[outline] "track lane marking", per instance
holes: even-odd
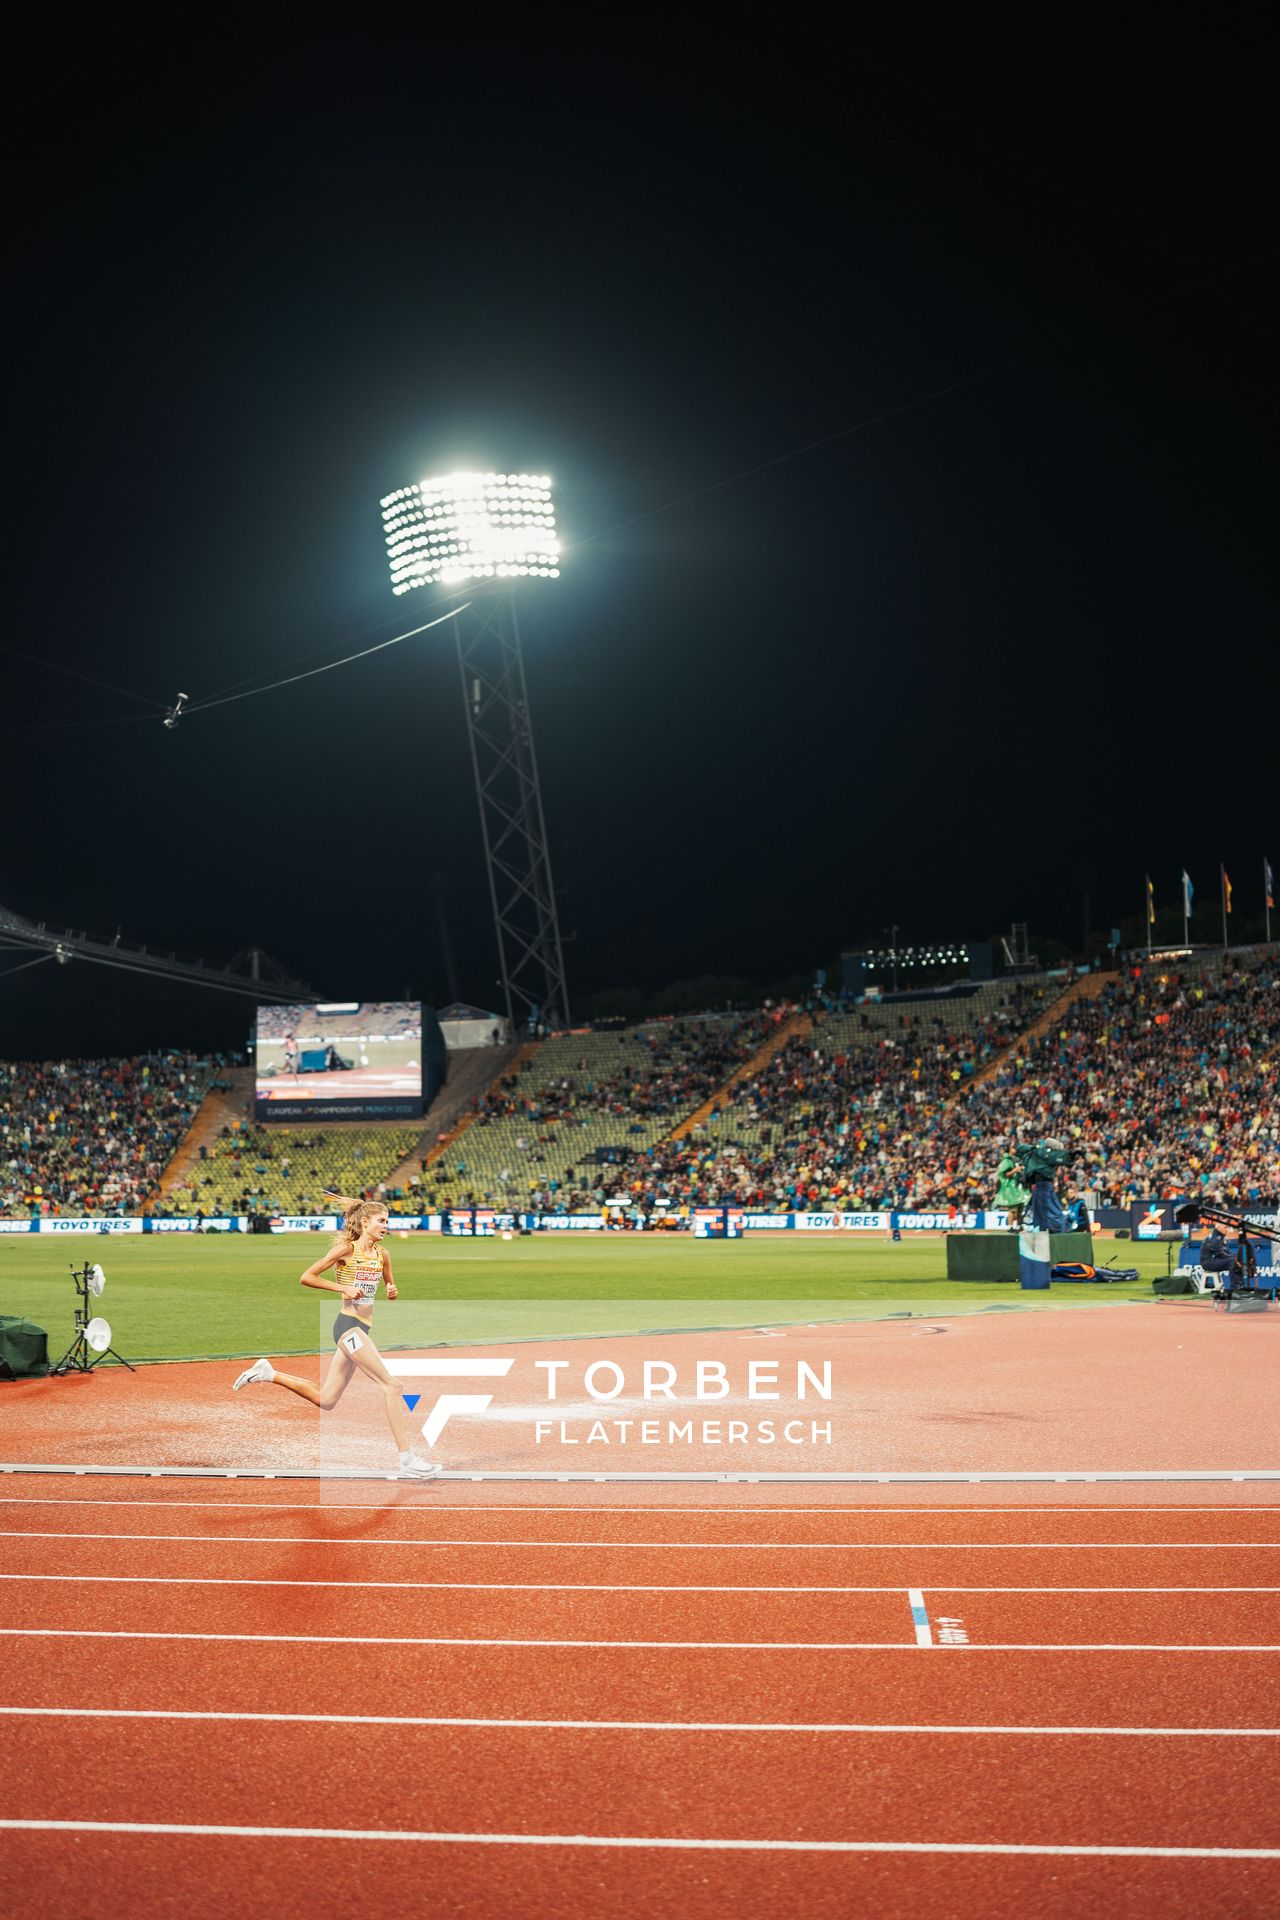
[[[815,1840],[467,1832],[419,1830],[228,1826],[213,1824],[1,1818],[0,1830],[178,1836],[391,1842],[432,1844],[651,1850],[786,1852],[795,1853],[1086,1857],[1257,1860],[1280,1859],[1280,1849],[905,1841]]]
[[[674,1593],[834,1594],[839,1595],[901,1593],[901,1585],[786,1585],[672,1584],[420,1581],[414,1580],[312,1580],[266,1576],[175,1576],[0,1572],[0,1581],[81,1584],[85,1583],[196,1586],[228,1586],[410,1591]],[[1162,1595],[1280,1595],[1280,1588],[1263,1586],[950,1586],[933,1583],[929,1591],[942,1594],[1055,1595],[1059,1594]]]
[[[909,1589],[907,1595],[917,1645],[923,1647],[931,1647],[934,1643],[927,1609],[921,1589]]]
[[[873,1642],[701,1641],[434,1636],[374,1636],[361,1633],[360,1647],[397,1646],[538,1647],[593,1649],[851,1651],[915,1651],[916,1641]],[[324,1644],[351,1645],[351,1635],[186,1632],[167,1630],[0,1627],[0,1637],[176,1641],[285,1644],[298,1649]],[[971,1643],[944,1649],[952,1654],[1004,1651],[1062,1653],[1069,1652],[1139,1652],[1225,1654],[1280,1652],[1280,1644],[1262,1643]]]
[[[843,1503],[837,1506],[784,1507],[701,1504],[570,1503],[566,1504],[497,1502],[448,1504],[447,1513],[602,1514],[700,1515],[721,1512],[735,1516],[810,1515],[960,1515],[974,1513],[1012,1516],[1029,1513],[1094,1515],[1100,1513],[1156,1515],[1183,1513],[1263,1513],[1280,1515],[1280,1501],[1256,1505],[1232,1502],[1188,1505],[1056,1504],[1044,1506],[1028,1505],[1019,1501],[997,1506],[980,1506],[961,1503],[938,1507]],[[227,1498],[192,1499],[178,1496],[163,1499],[44,1495],[0,1495],[0,1505],[185,1508],[315,1512],[342,1511],[402,1513],[424,1511],[424,1503],[415,1501],[336,1501],[320,1498],[304,1501],[240,1501]],[[408,1495],[414,1488],[404,1483],[397,1489]]]
[[[770,1641],[693,1641],[444,1636],[376,1636],[360,1633],[360,1647],[390,1646],[523,1647],[712,1650],[716,1649],[754,1651],[775,1649],[813,1651],[860,1650],[914,1650],[914,1642],[850,1643]],[[306,1647],[325,1644],[352,1645],[351,1634],[302,1634],[189,1632],[173,1630],[28,1628],[0,1627],[0,1637],[13,1637],[285,1644],[301,1651]]]
[[[880,1515],[921,1516],[983,1514],[1010,1516],[1036,1513],[1059,1515],[1136,1514],[1145,1515],[1262,1513],[1280,1516],[1280,1502],[1257,1505],[1218,1503],[1207,1505],[1129,1506],[1114,1504],[1031,1506],[1020,1502],[991,1507],[956,1504],[942,1507],[868,1505],[864,1506],[760,1507],[702,1505],[570,1504],[565,1505],[500,1503],[466,1504],[450,1502],[446,1513],[527,1514],[700,1515],[723,1513],[733,1517]],[[337,1511],[411,1513],[425,1510],[422,1502],[339,1502],[327,1500],[263,1502],[214,1499],[127,1499],[114,1497],[0,1496],[0,1505],[185,1508],[317,1513]]]
[[[892,1471],[871,1472],[812,1470],[777,1471],[763,1468],[675,1470],[601,1469],[537,1469],[456,1467],[443,1469],[440,1485],[472,1486],[478,1483],[520,1485],[743,1486],[977,1486],[1171,1484],[1246,1484],[1280,1482],[1280,1469],[1195,1469]],[[229,1483],[399,1484],[399,1472],[388,1468],[289,1466],[269,1468],[28,1462],[0,1462],[0,1475],[124,1478],[191,1481],[197,1479]]]
[[[803,1541],[687,1541],[472,1539],[427,1537],[378,1539],[298,1535],[278,1536],[93,1532],[68,1533],[52,1530],[0,1529],[0,1538],[43,1540],[160,1543],[228,1544],[250,1546],[273,1544],[370,1548],[374,1549],[419,1547],[506,1550],[517,1548],[568,1551],[590,1550],[803,1552],[810,1551],[870,1552],[915,1551],[1163,1551],[1280,1550],[1280,1541],[1136,1542],[1121,1541],[1023,1542],[892,1541],[825,1542]]]
[[[519,1730],[566,1730],[644,1732],[859,1734],[994,1736],[1017,1735],[1073,1737],[1280,1739],[1280,1728],[1235,1728],[839,1722],[811,1723],[736,1721],[646,1721],[450,1716],[373,1715],[328,1713],[149,1709],[0,1705],[0,1715],[41,1718],[155,1720]]]

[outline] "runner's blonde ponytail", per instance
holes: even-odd
[[[333,1243],[335,1247],[349,1242],[353,1244],[357,1241],[369,1219],[376,1214],[386,1214],[388,1210],[383,1202],[363,1200],[330,1192],[326,1197],[331,1201],[335,1209],[343,1213],[343,1228]]]

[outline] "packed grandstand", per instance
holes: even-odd
[[[1069,1184],[1107,1207],[1206,1190],[1237,1206],[1275,1199],[1280,1185],[1280,969],[1272,949],[1247,957],[1220,955],[1158,971],[1139,963],[1116,975],[1008,981],[955,993],[849,1005],[830,999],[556,1034],[501,1056],[497,1077],[443,1130],[433,1109],[423,1125],[254,1126],[250,1078],[243,1063],[176,1052],[136,1059],[0,1064],[0,1205],[5,1215],[297,1213],[324,1212],[326,1188],[373,1195],[406,1212],[485,1206],[534,1213],[592,1212],[619,1202],[680,1217],[696,1206],[735,1205],[759,1211],[977,1208],[991,1204],[1002,1153],[1051,1136],[1070,1152]]]
[[[0,1206],[4,1213],[135,1214],[155,1201],[163,1175],[209,1091],[227,1064],[221,1057],[202,1060],[178,1053],[114,1060],[0,1063]]]

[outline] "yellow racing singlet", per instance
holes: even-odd
[[[356,1248],[348,1258],[337,1263],[336,1274],[341,1285],[355,1288],[357,1297],[352,1303],[343,1303],[343,1311],[353,1314],[366,1321],[371,1320],[374,1302],[379,1282],[383,1277],[384,1252],[380,1245],[370,1253],[362,1253]]]

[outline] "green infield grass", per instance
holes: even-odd
[[[1097,1257],[1140,1269],[1138,1284],[1055,1285],[1049,1292],[1023,1293],[1017,1286],[946,1281],[944,1241],[805,1239],[791,1233],[726,1243],[675,1237],[544,1233],[526,1239],[389,1238],[401,1299],[377,1306],[374,1331],[379,1345],[472,1342],[715,1326],[747,1326],[912,1314],[931,1317],[996,1308],[1044,1311],[1151,1297],[1151,1281],[1167,1269],[1164,1245],[1102,1242]],[[297,1276],[329,1243],[324,1235],[222,1236],[0,1236],[0,1314],[24,1316],[47,1330],[51,1362],[60,1357],[72,1338],[76,1294],[70,1267],[99,1260],[107,1276],[106,1292],[93,1308],[111,1323],[113,1345],[130,1361],[327,1352],[337,1297],[303,1290]]]

